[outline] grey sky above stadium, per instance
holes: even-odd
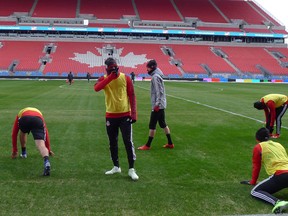
[[[259,3],[265,10],[269,12],[279,21],[284,25],[286,26],[286,30],[288,30],[288,14],[287,16],[288,1],[286,0],[253,0]]]

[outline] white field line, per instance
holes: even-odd
[[[207,104],[201,103],[197,101],[192,100],[184,98],[169,94],[165,94],[168,96],[172,98],[173,98],[184,101],[191,103],[193,103],[202,106],[219,111],[227,113],[232,115],[237,116],[251,120],[258,122],[262,124],[263,124],[263,119],[262,121],[258,119],[251,117],[247,116],[237,113],[220,108],[215,107]],[[137,87],[145,90],[149,90],[149,89],[138,86]],[[288,129],[288,127],[283,126],[280,128]]]
[[[90,91],[92,88],[93,91],[93,87],[91,87],[91,89],[85,89],[84,87],[84,89],[79,86],[79,88],[76,88],[78,87],[74,85],[74,87],[72,83],[72,85],[66,84],[67,85],[63,84],[65,85],[60,85],[59,88],[66,89],[71,89],[75,90],[79,91],[77,90],[82,91]]]

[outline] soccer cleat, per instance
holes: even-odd
[[[139,179],[139,177],[136,173],[135,169],[134,168],[130,168],[128,172],[128,176],[130,176],[132,180],[136,180],[135,181]]]
[[[276,139],[280,137],[280,134],[270,134],[271,139],[272,138],[275,138]]]
[[[20,154],[20,157],[23,158],[27,158],[27,154],[26,153],[24,154]]]
[[[173,149],[174,148],[174,144],[166,144],[162,147],[165,148],[167,148],[170,149],[168,148]]]
[[[50,163],[48,160],[45,164],[44,169],[43,176],[50,176]]]
[[[282,211],[288,208],[288,202],[286,201],[277,201],[277,202],[272,210],[272,213],[277,214],[282,213]]]
[[[144,145],[139,147],[138,146],[138,150],[150,150],[151,147],[147,146],[148,145]]]
[[[110,170],[105,172],[106,175],[111,175],[117,173],[121,173],[121,168],[119,167],[115,166]]]

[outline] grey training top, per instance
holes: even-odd
[[[165,109],[167,104],[166,103],[166,96],[164,83],[163,76],[164,76],[162,72],[159,68],[156,68],[151,74],[152,78],[151,79],[151,100],[152,110],[155,106],[159,106],[160,109]]]

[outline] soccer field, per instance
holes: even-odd
[[[137,159],[135,166],[140,179],[134,183],[128,176],[128,164],[121,136],[119,138],[119,154],[122,173],[107,177],[104,172],[112,168],[105,126],[105,108],[103,91],[96,93],[93,88],[95,82],[77,81],[69,87],[64,81],[8,80],[0,80],[0,167],[1,174],[0,181],[0,215],[151,215],[219,215],[266,214],[271,212],[272,206],[254,199],[250,195],[251,186],[239,184],[241,180],[251,179],[251,166],[252,150],[255,144],[254,136],[257,129],[263,126],[264,112],[253,109],[253,103],[266,94],[275,93],[287,94],[287,84],[211,83],[189,82],[166,82],[167,103],[166,118],[176,149],[162,149],[162,145],[166,143],[166,138],[159,126],[150,151],[136,151]],[[11,159],[11,131],[15,117],[19,110],[28,106],[35,107],[42,111],[50,134],[51,148],[55,155],[51,160],[51,177],[41,177],[43,162],[31,136],[29,135],[27,149],[28,159]],[[135,148],[146,143],[148,133],[148,125],[150,114],[150,82],[135,82],[138,108],[138,120],[133,126]],[[288,131],[287,116],[283,116],[282,136],[278,140],[284,147],[288,146]],[[284,190],[276,195],[283,199],[288,199],[288,191]],[[267,177],[263,168],[259,180]]]

